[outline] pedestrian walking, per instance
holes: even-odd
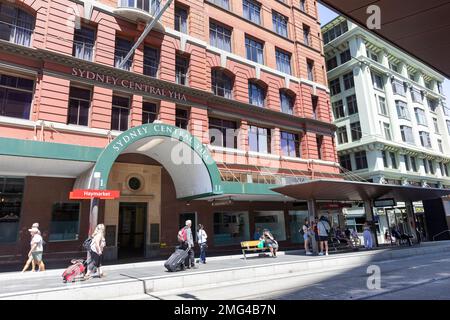
[[[92,278],[91,273],[98,273],[99,278],[104,276],[101,268],[103,259],[103,250],[106,245],[105,236],[105,228],[104,224],[98,224],[95,229],[91,237],[92,239],[90,246],[90,260],[88,264],[88,269],[84,279],[88,279]]]
[[[309,249],[311,235],[310,230],[311,229],[310,227],[308,218],[305,218],[304,223],[303,227],[302,225],[301,233],[303,234],[305,253],[306,251],[306,255],[312,255],[312,253]]]
[[[204,231],[204,226],[201,224],[199,224],[198,227],[199,231],[197,232],[197,236],[198,242],[200,249],[200,263],[206,264],[206,259],[207,239],[207,234],[205,230]]]
[[[31,239],[30,246],[31,248],[28,254],[28,258],[26,263],[22,271],[22,273],[28,270],[31,263],[32,268],[31,272],[35,272],[36,264],[39,266],[39,271],[45,271],[45,265],[42,258],[43,252],[43,246],[44,242],[42,238],[41,233],[39,229],[39,223],[34,223],[29,231],[31,235]]]
[[[369,223],[366,221],[364,224],[363,229],[364,247],[367,249],[372,249],[373,247],[373,243],[372,232],[371,234]]]
[[[325,250],[325,255],[329,256],[328,255],[328,241],[329,235],[331,228],[327,220],[324,216],[321,216],[320,220],[317,225],[319,238],[320,246],[320,250],[319,255],[324,255],[324,248]]]

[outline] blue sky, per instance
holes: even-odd
[[[327,23],[336,17],[338,14],[319,3],[318,5],[319,11],[319,20],[321,23],[323,25]],[[446,79],[443,85],[444,93],[447,98],[447,105],[450,105],[450,100],[449,102],[450,96],[450,80]]]

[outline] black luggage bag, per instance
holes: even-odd
[[[167,269],[170,272],[174,272],[185,269],[185,262],[188,256],[189,250],[189,249],[185,250],[177,248],[175,251],[169,258],[165,263],[164,265]]]

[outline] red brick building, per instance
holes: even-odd
[[[120,190],[121,198],[114,200],[101,200],[98,220],[107,226],[108,258],[159,256],[172,248],[179,226],[188,217],[206,226],[211,251],[236,250],[240,241],[250,239],[257,228],[270,228],[284,246],[300,246],[301,240],[297,230],[308,213],[308,204],[281,195],[271,190],[274,186],[323,177],[339,177],[334,141],[321,36],[316,1],[190,0],[174,1],[123,67],[118,67],[135,42],[165,3],[153,0],[135,1],[72,1],[68,0],[8,1],[0,0],[0,215],[0,262],[23,260],[29,241],[27,230],[33,222],[39,222],[47,242],[45,255],[48,259],[68,257],[81,252],[81,243],[88,233],[90,200],[69,200],[69,191],[94,187],[94,176],[100,175],[98,188]]]

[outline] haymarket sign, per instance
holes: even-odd
[[[72,67],[72,76],[74,76],[94,81],[101,83],[115,86],[134,91],[143,92],[158,96],[169,98],[181,101],[187,101],[185,94],[178,92],[174,90],[170,90],[151,85],[144,82],[137,82],[112,76],[90,71],[78,68]]]

